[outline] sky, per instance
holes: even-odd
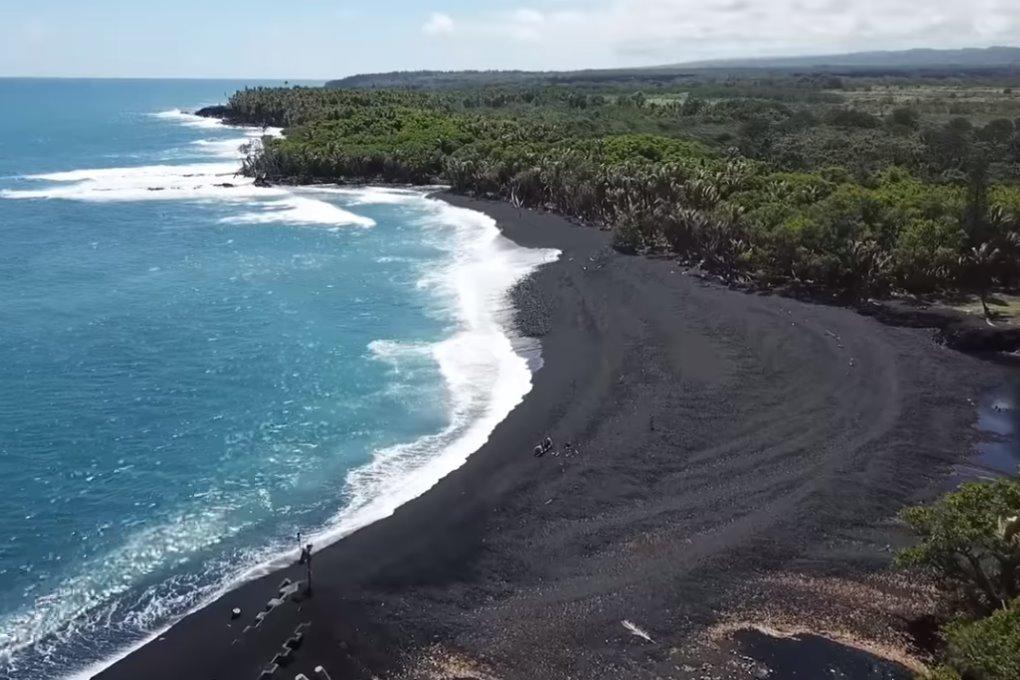
[[[366,72],[430,69],[574,69],[667,64],[709,58],[820,54],[865,50],[922,47],[946,48],[1020,44],[1020,0],[286,0],[0,0],[0,76],[123,77],[188,77],[325,79]]]

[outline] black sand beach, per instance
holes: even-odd
[[[334,680],[377,677],[551,679],[742,677],[746,672],[702,643],[711,627],[745,616],[750,604],[782,621],[839,608],[824,583],[865,582],[891,559],[890,543],[901,540],[890,519],[903,505],[936,495],[949,466],[969,455],[977,395],[1003,381],[1003,368],[933,344],[930,330],[891,327],[841,308],[735,292],[683,273],[673,261],[623,256],[608,249],[608,234],[502,204],[450,196],[449,201],[494,215],[508,237],[523,245],[560,248],[562,260],[537,272],[519,297],[524,328],[541,333],[545,365],[535,376],[534,390],[466,464],[422,497],[316,555],[314,597],[276,607],[259,627],[245,631],[285,577],[302,578],[298,566],[248,584],[174,626],[169,632],[96,677],[106,680],[255,680],[299,624],[311,624],[292,660],[273,677],[290,679],[323,666]],[[851,589],[848,608],[863,629],[888,623]],[[560,455],[532,456],[532,447],[548,433]],[[633,635],[621,624],[627,619],[648,633],[650,641]],[[232,607],[243,609],[241,619],[230,621]]]

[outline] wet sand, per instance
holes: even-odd
[[[868,573],[889,563],[892,543],[903,538],[888,521],[903,505],[936,495],[950,466],[970,454],[977,395],[1003,381],[1005,368],[935,345],[928,330],[890,327],[845,309],[732,291],[685,274],[674,262],[616,254],[604,232],[501,204],[451,196],[447,200],[494,215],[507,236],[524,246],[560,248],[563,259],[538,271],[517,293],[522,328],[541,337],[544,361],[532,392],[464,466],[395,513],[316,554],[314,597],[279,606],[246,632],[284,577],[302,578],[298,566],[249,583],[185,619],[155,641],[96,676],[105,680],[256,679],[300,623],[310,624],[291,661],[273,677],[289,679],[323,665],[334,680],[379,676],[455,678],[712,678],[696,659],[677,662],[677,651],[719,620],[761,575],[790,572],[829,577]],[[559,455],[532,456],[532,447],[549,434]],[[652,637],[651,643],[625,630],[620,621],[632,621]],[[242,607],[243,617],[231,622],[231,608]],[[768,593],[779,608],[784,596]]]

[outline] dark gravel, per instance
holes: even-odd
[[[543,268],[514,292],[522,334],[541,337],[544,366],[535,376],[533,391],[469,461],[418,500],[317,554],[315,597],[279,607],[255,630],[241,632],[249,617],[231,623],[229,610],[260,611],[285,575],[301,578],[297,567],[248,584],[187,619],[98,677],[108,680],[255,679],[299,623],[311,623],[296,657],[279,677],[309,676],[322,663],[334,678],[414,677],[493,677],[509,680],[709,677],[695,664],[672,663],[674,652],[720,618],[729,596],[762,575],[791,568],[833,576],[888,564],[888,520],[905,504],[935,495],[949,466],[969,453],[976,395],[1002,381],[1005,369],[933,344],[929,330],[890,327],[846,309],[737,292],[684,275],[672,262],[616,254],[605,233],[499,203],[449,197],[455,204],[482,210],[497,218],[507,236],[525,246],[560,248],[561,261]],[[547,434],[555,440],[555,452],[538,459],[531,455],[532,446]],[[627,632],[620,621],[631,620],[651,635],[650,643]]]

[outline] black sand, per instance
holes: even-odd
[[[803,573],[834,574],[879,568],[889,561],[887,520],[903,505],[935,494],[950,464],[969,455],[977,394],[1003,381],[1003,368],[935,345],[928,330],[890,327],[847,310],[731,291],[685,275],[670,261],[623,256],[610,251],[606,233],[504,205],[450,196],[449,200],[496,216],[507,236],[523,245],[560,248],[563,260],[540,270],[520,292],[524,327],[542,335],[544,368],[536,374],[534,390],[469,461],[421,498],[316,555],[314,598],[277,607],[259,628],[242,634],[285,576],[301,578],[297,567],[246,585],[176,625],[159,639],[97,676],[106,680],[255,679],[300,622],[312,623],[292,662],[274,676],[289,679],[323,664],[334,680],[380,676],[416,664],[404,677],[495,677],[509,679],[703,677],[702,669],[672,662],[673,650],[719,619],[732,595],[757,575],[794,568]],[[560,455],[532,456],[532,446],[549,433]],[[653,643],[630,634],[620,623],[626,618],[650,633]],[[240,621],[229,621],[235,605],[245,611]],[[561,445],[568,440],[577,450],[568,456]]]

